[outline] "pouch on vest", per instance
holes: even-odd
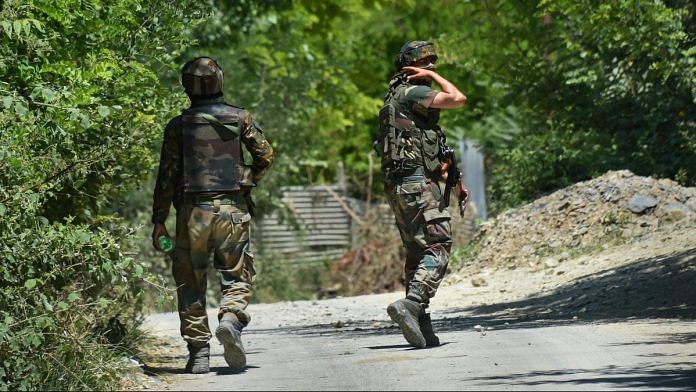
[[[434,130],[423,130],[421,134],[422,138],[423,164],[427,171],[433,173],[437,171],[440,167],[439,153],[440,147],[440,138],[438,132]]]
[[[415,126],[414,122],[396,110],[392,104],[386,104],[380,111],[380,120],[382,153],[382,157],[395,162],[406,163],[405,167],[411,166],[415,167],[420,165],[419,158],[420,139],[417,136],[419,131]]]

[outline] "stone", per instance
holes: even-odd
[[[632,212],[638,214],[649,212],[649,210],[657,206],[657,201],[651,197],[640,194],[636,194],[631,197],[627,203],[626,207]]]
[[[550,257],[543,259],[543,265],[547,268],[554,268],[558,266],[559,264],[559,262],[555,259]]]
[[[520,254],[527,256],[531,255],[535,253],[535,249],[534,246],[528,244],[528,245],[523,246],[520,250]]]
[[[345,322],[341,320],[334,321],[332,325],[336,328],[340,328],[344,327],[346,323]]]
[[[558,248],[562,246],[562,242],[559,240],[557,239],[551,242],[550,242],[548,246],[551,248]]]
[[[480,325],[475,325],[474,328],[477,332],[483,332],[484,330],[484,328]]]
[[[687,217],[691,213],[691,209],[686,205],[677,201],[673,201],[660,208],[665,220],[669,222],[679,221]]]
[[[475,277],[471,279],[471,283],[474,287],[478,287],[487,286],[488,284],[484,278],[480,277]]]
[[[562,261],[569,260],[571,256],[569,252],[565,251],[558,256],[559,261]]]

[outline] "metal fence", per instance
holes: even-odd
[[[353,237],[355,212],[360,210],[358,203],[353,199],[346,197],[343,190],[336,186],[295,186],[284,188],[282,200],[287,207],[287,211],[277,211],[259,220],[255,220],[252,228],[254,249],[261,254],[273,254],[284,259],[288,262],[306,262],[337,259],[350,247]]]

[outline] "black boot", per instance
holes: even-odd
[[[422,348],[426,347],[426,341],[419,327],[419,317],[423,310],[422,305],[419,303],[409,299],[401,299],[394,302],[388,306],[387,311],[391,319],[398,324],[405,338],[409,344],[417,348]]]
[[[185,368],[187,372],[195,374],[203,374],[209,372],[209,362],[210,348],[209,343],[201,347],[194,347],[188,344],[189,358]]]
[[[241,332],[243,328],[243,324],[232,314],[224,314],[216,330],[216,336],[219,341],[224,347],[224,357],[229,367],[240,371],[246,367],[246,358],[244,348],[241,339]]]
[[[440,340],[435,334],[433,330],[430,315],[429,313],[423,313],[419,318],[419,324],[420,330],[424,337],[426,342],[426,347],[435,347],[440,345]]]

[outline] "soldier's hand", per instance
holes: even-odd
[[[410,66],[406,66],[402,69],[409,73],[407,80],[409,81],[413,79],[432,79],[432,74],[435,73],[431,70],[415,67]]]
[[[467,205],[470,194],[469,190],[463,185],[461,181],[458,181],[454,188],[455,194],[457,196],[460,216],[464,217],[465,210]]]
[[[166,227],[163,223],[156,223],[153,229],[152,236],[152,244],[155,249],[159,251],[163,251],[160,247],[157,239],[161,236],[169,236]]]
[[[447,181],[448,176],[448,172],[450,165],[451,164],[447,161],[446,161],[441,164],[441,169],[440,171],[441,175],[440,179],[443,181]]]
[[[461,200],[465,202],[468,201],[470,194],[469,190],[463,185],[461,181],[458,181],[455,186],[454,189],[455,194],[459,200]]]

